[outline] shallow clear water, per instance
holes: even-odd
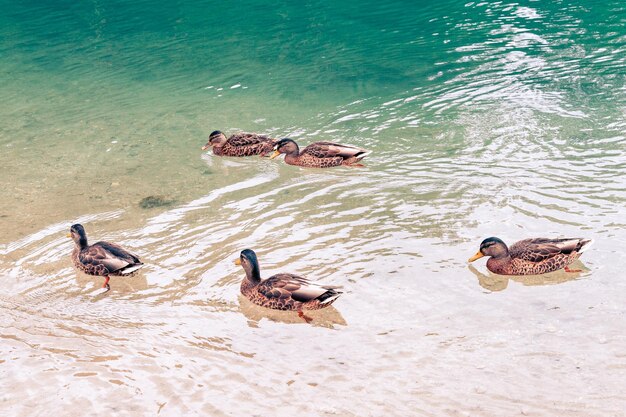
[[[0,190],[0,411],[2,415],[288,415],[619,416],[626,407],[626,323],[625,319],[626,169],[626,7],[618,1],[488,3],[336,2],[218,5],[207,2],[88,2],[4,2],[0,25]],[[333,140],[373,149],[364,169],[313,170],[287,166],[281,160],[219,158],[199,152],[210,130],[255,131],[300,141]],[[482,239],[493,234],[509,242],[532,236],[585,236],[597,242],[582,258],[582,274],[558,272],[539,277],[509,278],[489,274],[482,261],[466,265]],[[282,271],[297,272],[321,283],[343,285],[345,293],[331,309],[314,313],[311,326],[294,315],[256,308],[238,294],[243,271],[231,262],[247,246],[258,251],[263,277]],[[112,279],[110,293],[96,295],[101,281],[75,271],[70,261],[69,224],[83,222],[91,239],[115,241],[138,253],[147,265],[136,277]],[[159,195],[167,205],[142,209],[141,200]]]

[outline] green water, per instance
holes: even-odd
[[[369,103],[361,108],[371,110],[390,100],[417,96],[398,116],[431,116],[433,98],[441,97],[441,91],[476,91],[480,80],[498,85],[508,80],[517,84],[515,93],[525,88],[553,100],[538,110],[554,110],[551,105],[592,117],[596,111],[616,111],[614,103],[623,98],[624,43],[623,12],[619,2],[570,6],[560,1],[539,7],[535,1],[526,5],[444,2],[435,5],[418,2],[339,2],[287,3],[266,5],[250,2],[234,5],[195,2],[154,4],[142,2],[113,4],[109,2],[50,2],[46,4],[7,3],[2,18],[2,47],[3,125],[14,126],[17,118],[27,125],[40,123],[39,128],[66,128],[67,124],[96,121],[110,123],[121,118],[138,124],[143,118],[176,112],[200,123],[242,127],[285,129],[316,118],[319,112],[334,114],[338,108],[363,99]],[[486,106],[497,100],[465,97],[465,101],[475,101]],[[502,93],[501,102],[517,99]],[[261,118],[267,120],[259,126],[253,122]],[[454,115],[453,104],[445,110]]]
[[[111,209],[135,200],[133,195],[107,195],[106,185],[121,182],[111,178],[128,173],[120,179],[153,192],[179,193],[184,184],[205,181],[186,164],[208,132],[217,129],[228,131],[243,130],[353,142],[374,148],[378,154],[445,146],[452,150],[461,146],[468,119],[510,107],[506,114],[527,111],[567,140],[573,136],[592,136],[581,129],[598,129],[601,136],[620,135],[623,127],[624,75],[625,63],[623,9],[620,3],[569,5],[560,1],[547,5],[495,3],[358,2],[257,4],[253,2],[234,5],[192,2],[155,4],[146,3],[74,2],[10,2],[0,18],[0,82],[3,100],[0,106],[2,185],[9,195],[0,203],[0,212],[7,217],[19,204],[33,204],[39,212],[45,204],[90,205],[89,201],[68,196],[68,186],[87,192],[100,182],[94,197]],[[45,225],[40,214],[24,221],[17,217],[8,237],[19,237],[24,227]],[[60,220],[80,213],[51,210],[47,219]],[[158,177],[159,187],[133,179]],[[192,192],[180,198],[199,196],[199,183]]]
[[[432,2],[387,1],[303,2],[0,2],[0,325],[0,415],[128,415],[448,415],[613,416],[626,409],[622,391],[626,379],[623,245],[626,240],[626,5],[616,1]],[[214,129],[230,133],[241,130],[293,138],[302,144],[328,139],[372,149],[363,169],[312,170],[287,166],[281,160],[218,158],[199,150]],[[231,262],[247,246],[258,251],[263,278],[280,271],[296,272],[322,283],[344,286],[344,295],[308,327],[296,316],[256,309],[238,295],[243,272]],[[513,278],[491,275],[480,261],[469,268],[466,263],[483,238],[494,235],[510,243],[526,237],[582,236],[597,241],[582,258],[584,273]],[[68,260],[72,246],[64,236],[75,221],[83,223],[92,241],[113,240],[136,251],[147,265],[137,277],[113,281],[106,297],[93,296],[100,282],[76,271]],[[157,197],[169,203],[147,208],[142,200]]]

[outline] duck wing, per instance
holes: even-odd
[[[587,245],[591,243],[591,240],[579,238],[563,238],[559,239],[539,238],[531,238],[517,242],[509,248],[509,253],[512,258],[517,258],[533,262],[540,262],[559,255],[569,255],[573,252],[582,252]]]
[[[326,286],[322,286],[312,283],[304,277],[286,273],[279,273],[265,280],[258,285],[258,292],[269,298],[284,299],[291,297],[293,300],[305,303],[316,299],[322,301],[342,293],[334,290],[339,287]]]
[[[79,258],[82,263],[88,265],[102,265],[108,269],[110,273],[117,271],[133,266],[143,265],[137,256],[129,252],[117,244],[101,241],[90,246],[85,250],[81,252]]]
[[[364,157],[370,152],[365,149],[350,145],[345,145],[329,142],[316,142],[308,146],[301,152],[309,154],[318,158],[326,158],[341,157],[346,159],[359,156]]]
[[[241,147],[259,144],[269,142],[273,144],[275,140],[267,136],[253,133],[239,133],[231,136],[228,140],[231,145],[237,147]]]

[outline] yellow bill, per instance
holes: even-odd
[[[275,150],[270,157],[270,159],[273,159],[280,155],[280,152],[276,150]]]
[[[71,233],[67,233],[66,237],[71,238],[72,237]]]
[[[234,260],[234,264],[237,265],[241,265],[241,260],[242,259],[238,258]]]
[[[475,255],[470,258],[469,258],[468,262],[472,262],[476,260],[485,256],[479,250]]]

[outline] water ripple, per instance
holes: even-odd
[[[3,94],[0,115],[0,188],[5,191],[0,203],[0,341],[1,391],[7,393],[0,408],[14,415],[79,413],[115,414],[124,409],[136,414],[197,415],[364,415],[464,414],[479,415],[618,415],[626,407],[620,393],[625,368],[623,250],[625,242],[626,114],[623,108],[626,53],[622,3],[592,4],[483,2],[416,4],[399,1],[300,5],[247,3],[245,9],[193,2],[148,5],[144,0],[114,7],[105,2],[68,5],[15,3],[0,18]],[[350,143],[373,150],[363,168],[303,169],[265,158],[220,158],[198,152],[213,129],[255,131],[295,139],[302,145],[319,139]],[[584,273],[504,279],[489,273],[481,262],[468,268],[466,261],[483,238],[496,234],[508,242],[531,236],[586,236],[597,242],[581,260]],[[312,326],[293,313],[259,309],[239,294],[243,271],[232,262],[245,247],[257,251],[263,278],[282,271],[303,274],[315,282],[341,286],[344,293],[332,308],[312,313]],[[84,223],[91,240],[114,241],[136,252],[147,265],[133,278],[112,278],[110,293],[99,294],[100,279],[77,272],[70,262],[72,243],[65,236],[71,223]],[[165,202],[162,207],[143,208],[139,202],[148,197]]]

